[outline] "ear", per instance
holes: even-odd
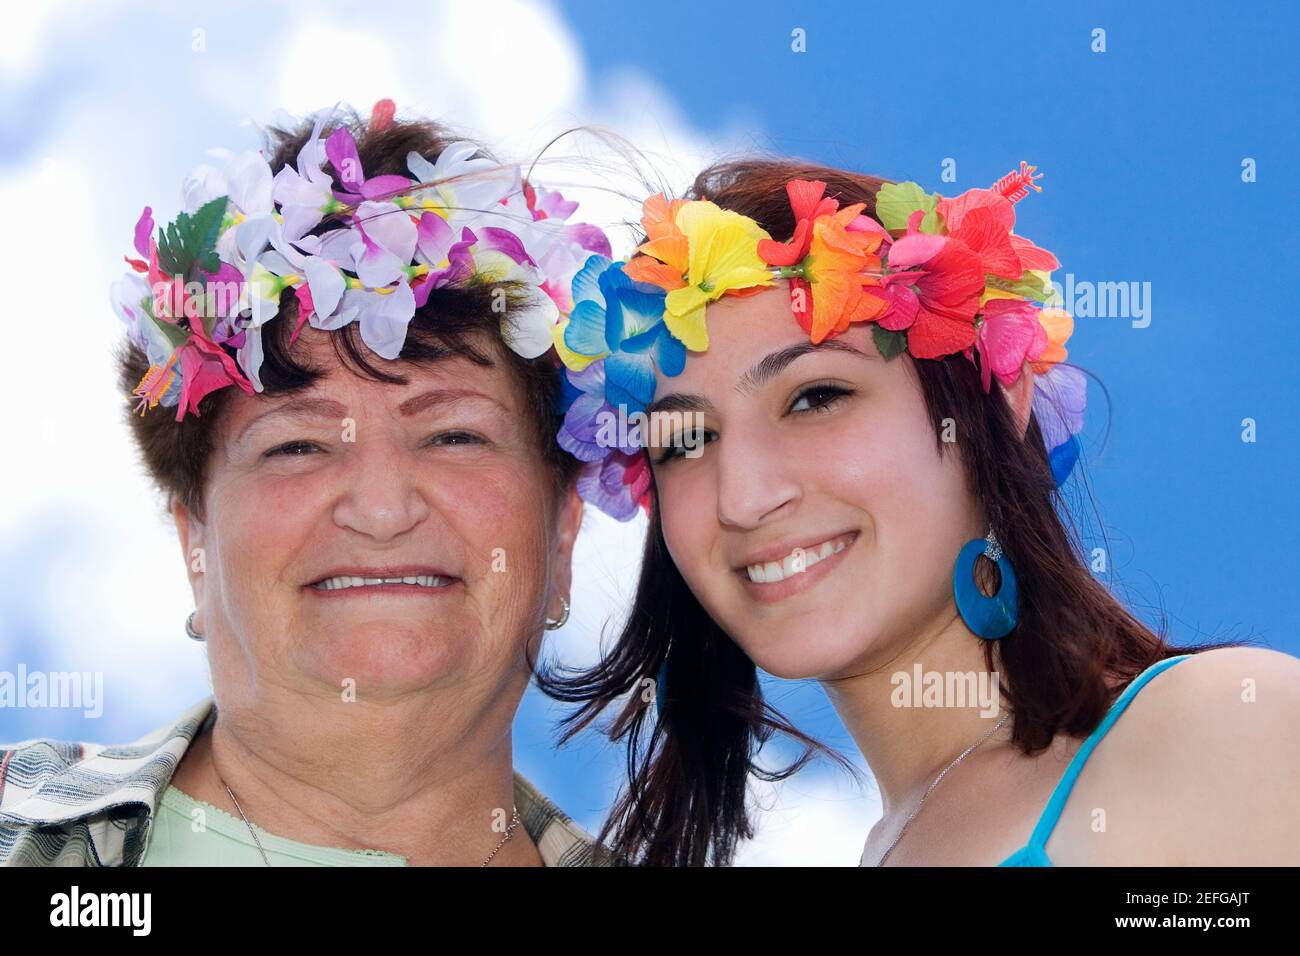
[[[202,608],[203,583],[207,557],[204,548],[204,525],[177,499],[173,497],[170,510],[175,525],[194,599],[197,614],[195,620],[196,629],[202,632],[201,622]]]
[[[578,494],[575,482],[564,492],[557,505],[557,534],[554,553],[554,573],[553,582],[558,594],[571,603],[572,569],[572,554],[583,516],[583,502]],[[557,599],[552,617],[558,617],[561,608]]]
[[[1032,407],[1034,375],[1029,363],[1025,362],[1015,383],[1011,387],[1002,386],[1003,393],[1012,410],[1019,433],[1022,438],[1026,434]]]

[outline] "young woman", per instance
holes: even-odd
[[[790,774],[820,748],[765,705],[756,672],[820,681],[872,770],[884,808],[862,847],[845,846],[843,859],[869,865],[1164,865],[1300,863],[1300,824],[1293,807],[1300,780],[1300,660],[1258,647],[1176,648],[1129,613],[1091,573],[1057,490],[1072,468],[1082,416],[1082,375],[1063,363],[1071,319],[1052,305],[1047,279],[1056,258],[1014,233],[1014,204],[1035,186],[1032,166],[950,200],[869,176],[791,162],[756,160],[718,165],[700,174],[685,201],[647,200],[640,254],[625,264],[591,259],[574,281],[574,315],[556,334],[573,393],[560,443],[588,461],[581,492],[610,513],[628,518],[641,498],[651,518],[639,588],[625,630],[597,668],[543,684],[559,699],[583,702],[566,729],[570,736],[619,703],[610,735],[627,742],[630,783],[601,835],[624,860],[655,865],[726,864],[753,826],[745,795],[759,745],[777,731],[794,734],[808,747]],[[645,450],[610,443],[601,416],[648,414]]]

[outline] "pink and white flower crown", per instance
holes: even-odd
[[[134,391],[141,414],[158,405],[177,407],[176,421],[197,413],[202,397],[231,384],[250,394],[261,391],[262,329],[278,315],[281,293],[290,288],[299,306],[294,338],[305,323],[322,330],[337,330],[355,321],[365,346],[385,359],[397,359],[414,313],[435,289],[475,282],[523,283],[537,289],[531,305],[504,311],[501,330],[508,345],[523,357],[537,357],[552,347],[552,326],[571,309],[570,281],[591,254],[610,255],[609,238],[596,226],[567,222],[578,204],[525,181],[518,166],[503,166],[482,156],[472,142],[452,142],[433,163],[413,150],[406,159],[410,175],[365,176],[352,133],[342,125],[323,137],[334,111],[319,116],[295,163],[273,174],[264,153],[216,151],[221,167],[201,166],[183,184],[184,211],[156,234],[150,206],[145,208],[134,229],[134,247],[140,258],[126,257],[132,270],[112,286],[112,300],[132,342],[146,354],[151,366]],[[382,129],[393,121],[393,101],[384,99],[375,106],[369,127]]]

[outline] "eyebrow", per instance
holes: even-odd
[[[282,416],[297,420],[324,419],[340,420],[349,417],[349,409],[343,404],[327,397],[292,399],[253,418],[242,427],[234,440],[241,441],[251,427],[271,417]],[[454,404],[469,399],[483,399],[504,408],[501,403],[487,395],[472,389],[458,388],[431,389],[407,399],[398,406],[398,412],[405,418],[435,407]]]
[[[819,351],[830,350],[852,353],[870,361],[872,356],[839,339],[828,339],[816,345],[810,342],[798,343],[767,355],[741,376],[735,387],[742,393],[754,390],[778,375],[795,360],[804,355]],[[646,410],[647,416],[656,412],[689,411],[713,411],[713,402],[701,395],[692,393],[672,393],[653,402]]]

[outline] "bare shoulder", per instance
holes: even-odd
[[[1148,682],[1115,725],[1107,774],[1117,786],[1142,781],[1143,826],[1169,850],[1169,862],[1189,865],[1300,864],[1300,818],[1293,810],[1300,791],[1300,659],[1266,648],[1232,647],[1200,652],[1166,669]]]
[[[1170,717],[1189,731],[1200,725],[1211,726],[1226,721],[1231,726],[1246,730],[1262,719],[1300,716],[1300,659],[1278,651],[1260,647],[1224,647],[1197,653],[1165,670],[1144,687],[1133,706],[1140,700],[1148,717],[1162,723]]]

